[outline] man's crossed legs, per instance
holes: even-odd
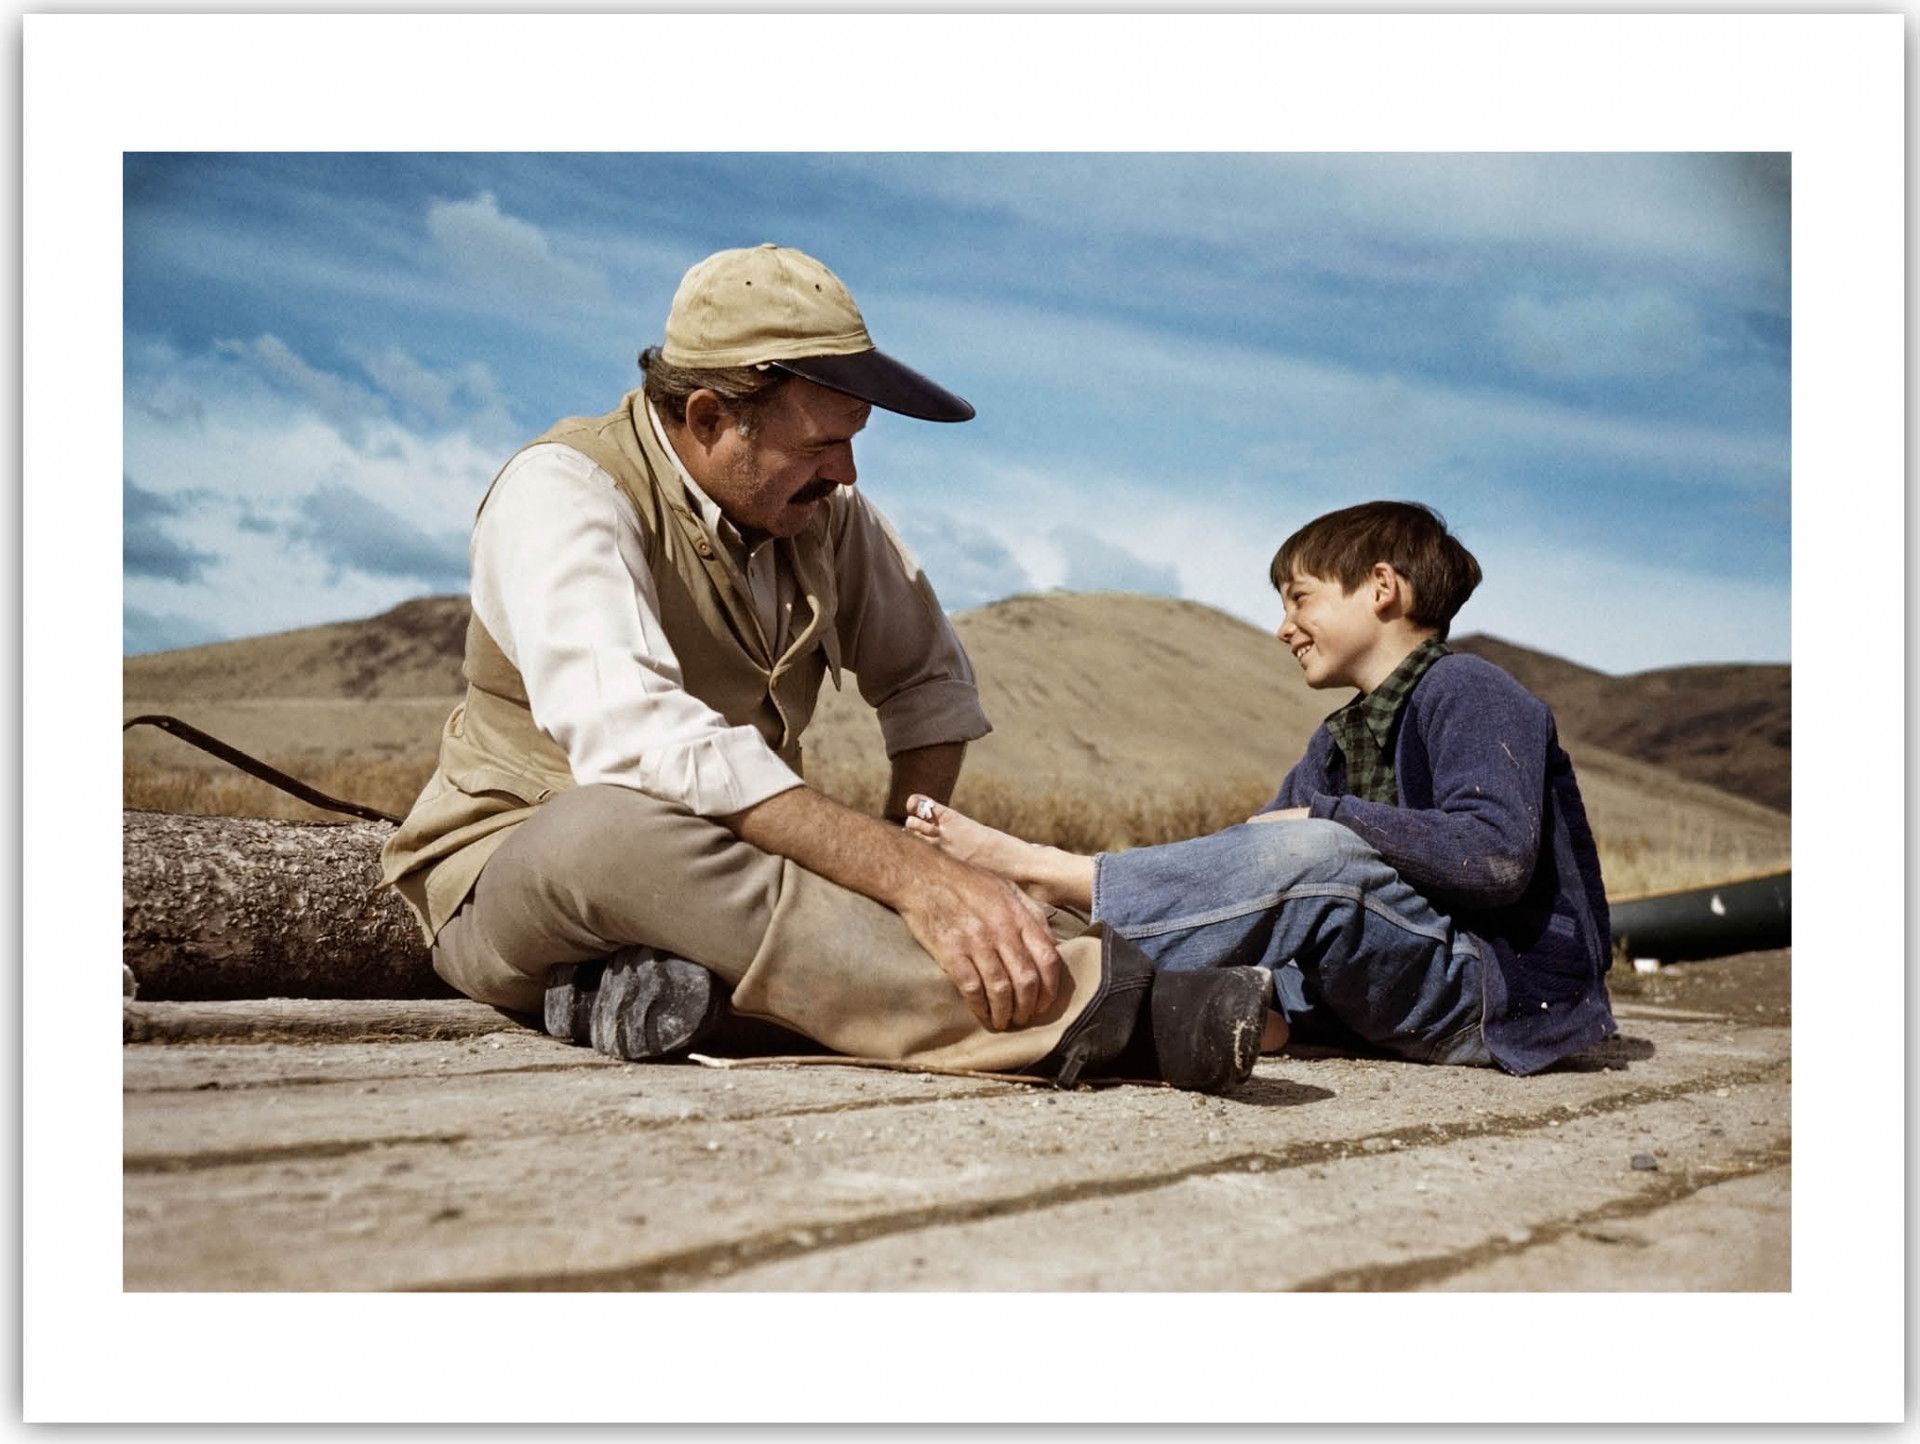
[[[985,1028],[893,910],[742,841],[722,824],[627,788],[599,785],[564,791],[541,805],[488,860],[468,900],[442,930],[433,950],[436,972],[466,995],[516,1012],[543,1013],[552,968],[616,960],[610,972],[624,988],[660,954],[698,964],[730,989],[733,1009],[809,1036],[840,1054],[991,1071],[1037,1071],[1067,1081],[1141,1059],[1180,1086],[1217,1091],[1244,1081],[1256,1054],[1244,1042],[1246,1016],[1264,1012],[1265,977],[1243,968],[1157,986],[1151,961],[1111,931],[1058,911],[1052,919],[1070,987],[1029,1027],[999,1033]]]

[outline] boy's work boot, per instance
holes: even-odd
[[[621,949],[605,960],[556,966],[549,970],[544,1002],[544,1031],[616,1058],[636,1061],[683,1053],[713,1034],[725,1012],[726,988],[706,968],[652,948],[637,945]]]
[[[1181,1089],[1223,1094],[1248,1079],[1256,1061],[1270,993],[1270,976],[1264,969],[1241,967],[1177,973],[1155,973],[1151,959],[1134,944],[1099,923],[1088,933],[1102,938],[1103,978],[1100,994],[1050,1053],[1025,1071],[1054,1078],[1060,1087],[1072,1087],[1081,1076],[1159,1078]]]

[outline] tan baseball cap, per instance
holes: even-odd
[[[876,349],[850,292],[826,266],[801,251],[771,244],[721,251],[696,264],[685,275],[674,297],[660,355],[671,365],[697,369],[769,364],[889,410],[928,421],[965,421],[976,415],[970,403]]]

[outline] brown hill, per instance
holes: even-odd
[[[465,690],[459,668],[469,603],[464,595],[413,599],[375,617],[125,658],[123,665],[123,695],[154,703],[202,704],[274,699],[353,699],[451,696]]]
[[[1266,632],[1197,603],[1125,594],[1057,593],[1017,597],[959,615],[955,623],[972,656],[995,732],[971,747],[961,802],[990,809],[999,824],[1081,847],[1186,835],[1231,822],[1269,795],[1323,716],[1344,697],[1310,691],[1280,645]],[[461,688],[457,663],[467,609],[464,597],[423,598],[368,620],[126,659],[124,713],[171,712],[340,796],[401,812],[430,770],[441,724]],[[1461,643],[1501,663],[1557,709],[1615,893],[1711,880],[1786,863],[1790,828],[1783,813],[1611,748],[1595,732],[1640,744],[1662,736],[1661,717],[1621,720],[1622,709],[1667,705],[1694,721],[1685,739],[1697,756],[1712,723],[1699,687],[1677,686],[1663,673],[1616,679],[1486,637]],[[149,806],[311,816],[244,778],[235,794],[196,796],[192,778],[225,776],[224,766],[149,728],[126,738],[129,795]],[[855,805],[873,807],[884,764],[878,726],[849,673],[844,692],[825,691],[807,741],[807,775]],[[1766,753],[1785,774],[1785,728]],[[1772,669],[1684,669],[1731,674]]]
[[[1241,774],[1278,777],[1337,698],[1310,692],[1268,633],[1197,603],[1114,593],[1054,593],[1013,598],[959,615],[957,625],[974,659],[995,733],[974,748],[972,766],[1120,788]],[[1685,666],[1617,677],[1478,633],[1452,643],[1502,666],[1554,708],[1563,735],[1785,811],[1790,804],[1791,672],[1788,666]],[[444,699],[462,690],[458,663],[467,610],[464,596],[413,599],[377,617],[125,659],[124,695],[148,710],[188,705],[233,717],[244,732],[284,725],[285,704],[294,700]],[[850,678],[844,695],[824,694],[808,756],[828,766],[848,765],[877,747],[878,730]],[[354,709],[323,709],[338,720]],[[409,708],[405,728],[420,725]]]
[[[995,732],[970,750],[969,772],[1111,795],[1232,784],[1256,793],[1278,781],[1330,704],[1309,691],[1271,635],[1197,603],[1122,594],[1058,594],[1010,599],[960,615],[955,623],[972,657]],[[124,667],[125,712],[172,712],[245,750],[286,758],[314,758],[329,749],[392,758],[430,754],[448,706],[463,688],[458,663],[468,604],[463,596],[414,600],[374,618],[129,658]],[[843,777],[884,757],[878,725],[850,673],[840,694],[827,685],[806,741],[807,771]],[[160,765],[195,761],[176,740],[142,730],[128,738],[129,758]]]
[[[970,748],[968,769],[1112,793],[1167,790],[1244,778],[1272,786],[1294,759],[1330,705],[1306,687],[1296,667],[1270,634],[1198,603],[1123,593],[1060,593],[1009,599],[958,615],[955,624],[974,663],[985,707],[996,731]],[[825,692],[808,743],[808,758],[833,767],[879,749],[878,725],[850,678],[844,693]]]
[[[1457,638],[1450,646],[1479,655],[1504,668],[1553,708],[1564,737],[1587,742],[1784,811],[1791,806],[1791,667],[1785,664],[1705,665],[1668,668],[1614,677],[1483,634]]]

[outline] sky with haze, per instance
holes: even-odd
[[[877,412],[857,449],[862,485],[895,523],[952,611],[1048,587],[1135,590],[1196,599],[1271,629],[1281,615],[1265,569],[1283,536],[1320,511],[1382,496],[1433,503],[1480,559],[1488,578],[1456,623],[1605,670],[1789,658],[1789,162],[1783,154],[308,154],[129,154],[125,161],[124,647],[133,653],[372,615],[412,596],[465,591],[468,526],[489,479],[511,452],[562,415],[604,412],[637,380],[636,351],[657,341],[679,276],[711,250],[772,240],[816,254],[849,284],[879,345],[977,404],[976,421],[944,427]]]

